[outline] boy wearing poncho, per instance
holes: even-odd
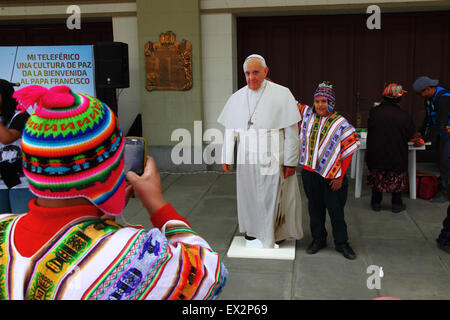
[[[30,86],[16,92],[16,97],[23,109],[36,103],[36,110],[31,116],[24,130],[22,143],[24,172],[29,182],[31,190],[38,198],[30,202],[30,212],[20,215],[4,215],[0,219],[0,299],[97,299],[122,300],[145,299],[214,299],[219,295],[227,277],[227,270],[221,262],[217,253],[213,252],[206,241],[194,232],[187,221],[165,202],[162,195],[160,181],[153,159],[149,158],[143,175],[139,176],[129,171],[126,176],[131,185],[126,187],[123,165],[124,136],[112,111],[100,101],[87,95],[74,93],[66,85],[48,89],[38,86]],[[103,215],[116,216],[121,214],[125,205],[125,195],[130,196],[133,190],[148,212],[155,228],[148,231],[141,228],[120,226],[111,220],[101,219]]]
[[[302,175],[303,186],[308,200],[311,233],[313,240],[306,252],[310,254],[314,254],[326,246],[327,232],[325,228],[326,211],[328,210],[331,221],[335,246],[336,250],[340,252],[348,259],[355,259],[356,255],[353,251],[348,242],[347,228],[344,217],[344,208],[347,197],[348,184],[345,174],[350,164],[352,155],[359,148],[359,141],[355,130],[346,119],[335,111],[335,95],[332,85],[327,82],[322,82],[318,87],[314,95],[314,108],[299,103],[300,112],[302,120],[300,124],[300,159],[299,163],[303,166]]]

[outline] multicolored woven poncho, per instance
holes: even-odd
[[[327,179],[333,179],[341,177],[341,165],[342,161],[358,149],[360,143],[356,132],[353,126],[342,116],[335,112],[327,117],[320,117],[314,112],[314,108],[303,104],[299,104],[302,121],[300,125],[300,148],[301,152],[299,164],[310,168],[323,177]]]
[[[157,227],[149,231],[140,228],[119,226],[112,221],[92,218],[80,218],[70,223],[59,232],[43,247],[29,258],[22,257],[14,245],[14,229],[22,215],[1,215],[0,220],[0,299],[16,299],[44,300],[55,299],[84,300],[121,300],[162,299],[178,300],[197,299],[216,299],[225,283],[228,273],[226,269],[219,259],[219,255],[211,250],[206,241],[195,233],[186,223],[176,220],[167,221],[160,231]]]

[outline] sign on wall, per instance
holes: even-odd
[[[14,83],[19,83],[21,88],[31,85],[40,85],[48,88],[60,85],[68,85],[74,92],[83,93],[95,96],[94,60],[93,55],[93,46],[89,45],[83,45],[79,46],[38,46],[0,47],[0,78],[7,80]]]
[[[146,66],[146,87],[148,91],[157,90],[189,90],[192,86],[192,45],[188,40],[177,41],[174,33],[169,31],[160,35],[160,41],[155,43],[147,42],[145,46]]]

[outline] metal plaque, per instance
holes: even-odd
[[[189,90],[192,86],[192,47],[190,42],[183,39],[182,41],[176,41],[176,37],[173,32],[170,31],[160,34],[159,42],[153,43],[149,41],[145,46],[146,72],[146,87],[148,91],[157,90]]]

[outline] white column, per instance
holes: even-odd
[[[130,88],[117,89],[118,97],[118,116],[122,130],[126,135],[134,120],[138,113],[141,113],[141,95],[140,97],[141,83],[139,69],[139,52],[137,28],[137,16],[133,16],[129,17],[113,17],[113,41],[126,43],[128,44],[129,66],[129,72]]]
[[[416,199],[416,150],[414,149],[409,149],[408,152],[408,160],[409,180],[409,187],[410,199]]]
[[[355,188],[355,198],[361,198],[362,184],[363,175],[364,163],[365,149],[359,149],[356,154],[356,167]]]
[[[217,119],[221,112],[226,102],[235,89],[234,84],[235,73],[237,69],[235,57],[235,34],[234,21],[235,19],[231,13],[226,13],[222,14],[201,14],[202,63],[203,109],[203,130],[208,130],[213,128],[223,130],[223,127],[217,123]],[[222,150],[221,146],[215,150]],[[218,159],[222,156],[218,154]]]

